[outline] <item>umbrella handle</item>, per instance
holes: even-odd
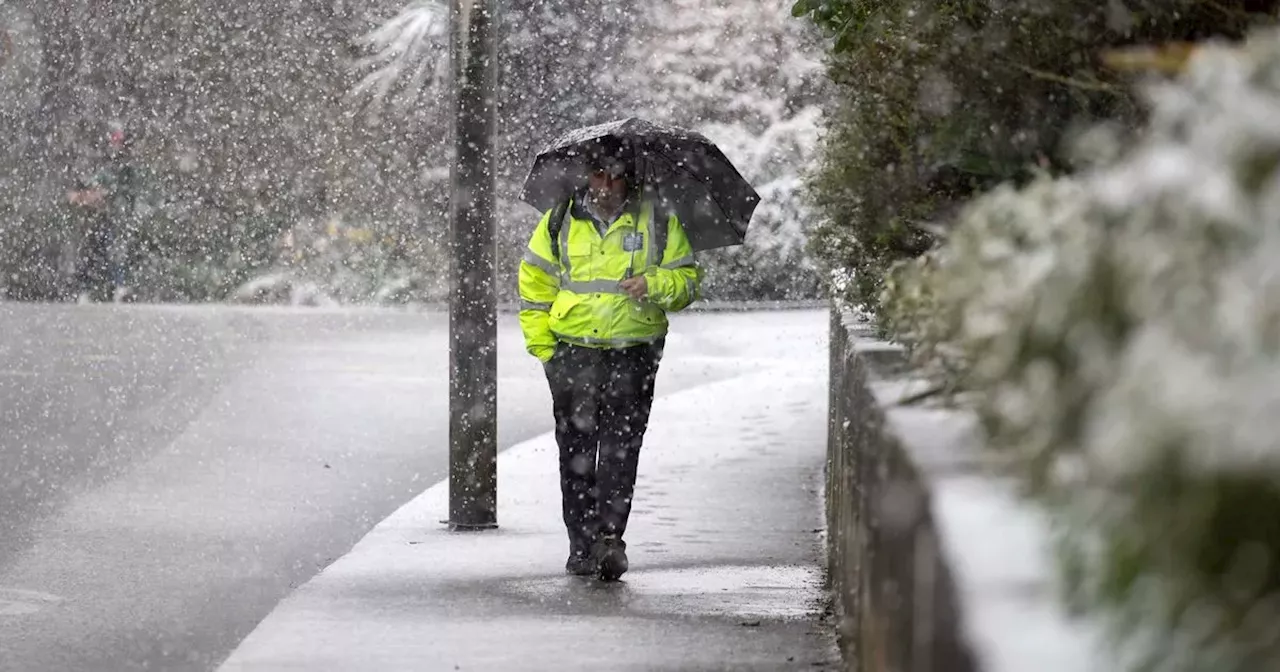
[[[636,255],[635,251],[632,251],[630,266],[626,270],[624,274],[624,279],[632,279],[635,275],[635,263]],[[633,304],[636,306],[644,302],[636,299],[630,299]]]

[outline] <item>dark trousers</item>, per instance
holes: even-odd
[[[91,224],[86,232],[81,244],[76,273],[77,290],[89,293],[92,300],[105,301],[111,300],[115,290],[125,285],[125,271],[121,260],[117,259],[115,247],[118,243],[119,232],[111,220],[104,216]]]
[[[663,343],[616,349],[599,349],[561,344],[546,368],[552,395],[559,451],[563,514],[573,553],[585,553],[600,536],[622,536],[626,528],[635,487],[639,454],[648,422]]]
[[[105,301],[110,299],[113,291],[111,253],[112,238],[109,226],[106,222],[96,222],[86,232],[79,254],[76,282],[78,291],[88,292],[94,300]]]

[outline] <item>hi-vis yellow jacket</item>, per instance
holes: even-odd
[[[676,215],[669,216],[666,222],[653,223],[653,204],[647,201],[639,208],[630,207],[613,222],[602,239],[592,220],[576,217],[573,205],[567,211],[558,236],[559,259],[552,250],[549,221],[553,211],[544,213],[532,237],[519,269],[520,321],[528,351],[544,362],[551,358],[558,342],[601,348],[616,348],[654,342],[666,336],[668,328],[666,312],[682,310],[698,298],[702,276],[686,234]],[[631,269],[634,276],[645,275],[649,296],[643,301],[633,300],[618,286]]]

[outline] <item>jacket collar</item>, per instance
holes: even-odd
[[[604,221],[590,208],[586,204],[586,188],[576,191],[571,199],[571,214],[574,218],[592,221],[606,229],[612,225],[619,217],[629,212],[636,214],[640,209],[640,197],[638,192],[634,190],[629,192],[620,209],[613,219],[609,221]]]

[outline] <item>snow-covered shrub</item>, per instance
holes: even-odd
[[[1264,32],[1238,47],[1206,46],[1192,58],[1180,79],[1147,90],[1152,116],[1140,139],[1113,161],[1067,179],[1040,178],[1022,189],[1001,188],[966,206],[946,246],[894,270],[885,298],[889,324],[958,387],[971,392],[993,447],[1023,469],[1031,485],[1063,515],[1064,565],[1074,601],[1113,615],[1135,670],[1270,670],[1280,666],[1280,390],[1280,32]]]
[[[1086,211],[1082,185],[1072,180],[1041,177],[1023,189],[1004,185],[966,206],[946,245],[915,260],[900,262],[888,275],[883,313],[887,329],[896,336],[912,344],[916,361],[941,376],[949,391],[990,390],[995,394],[1016,370],[1039,361],[1061,362],[1068,372],[1078,372],[1064,322],[1077,320],[1099,294],[1092,264],[1078,262],[1098,257],[1105,233]],[[1023,395],[1021,386],[1012,396],[1024,402],[1025,408],[984,415],[994,435],[1018,448],[1031,465],[1039,467],[1057,437],[1040,434],[1055,425],[1054,416],[1075,411],[1057,400],[1051,405]],[[1061,298],[1081,296],[1082,304],[1065,315],[1069,303],[1046,299],[1039,294],[1048,282],[1061,289]]]
[[[820,26],[828,37],[828,70],[837,92],[826,112],[827,124],[811,186],[820,221],[813,247],[825,265],[859,270],[848,299],[876,307],[884,271],[896,260],[916,257],[931,246],[933,225],[949,225],[959,204],[1007,180],[1029,181],[1035,166],[1063,172],[1075,169],[1071,156],[1063,152],[1078,129],[1107,118],[1129,125],[1138,119],[1138,107],[1124,85],[1125,75],[1103,66],[1098,55],[1109,47],[1219,36],[1238,37],[1251,22],[1276,14],[1278,3],[1237,0],[1206,2],[1195,0],[971,0],[796,0],[792,11]]]

